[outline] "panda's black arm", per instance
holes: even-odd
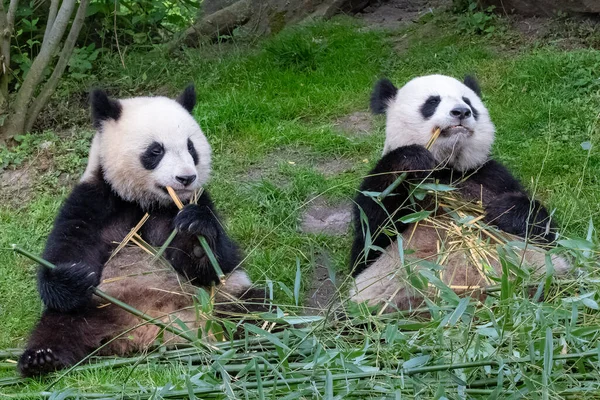
[[[490,160],[467,178],[484,188],[482,201],[486,214],[485,221],[504,231],[524,238],[528,237],[546,242],[554,241],[556,229],[546,208],[538,201],[530,197],[520,183],[503,165],[496,161]]]
[[[90,183],[82,183],[76,186],[62,207],[56,219],[52,230],[48,238],[43,258],[54,264],[57,268],[52,270],[40,265],[38,276],[38,289],[44,303],[48,308],[66,312],[83,307],[91,299],[92,289],[99,284],[103,266],[110,254],[109,244],[101,239],[101,231],[111,212],[108,199],[109,194],[102,184]]]
[[[198,240],[198,236],[204,236],[222,271],[226,274],[234,270],[241,260],[240,250],[237,245],[227,234],[220,221],[217,213],[208,193],[205,189],[197,204],[186,205],[173,219],[173,226],[179,231],[166,254],[167,258],[178,272],[190,279],[194,285],[204,286],[218,281],[218,277],[213,266]]]
[[[379,251],[365,249],[365,237],[367,227],[373,245],[384,249],[396,239],[395,234],[387,234],[381,229],[388,226],[388,231],[402,232],[407,226],[398,221],[399,218],[412,212],[409,199],[409,186],[403,182],[394,189],[392,193],[381,200],[381,204],[377,203],[373,198],[362,193],[366,191],[381,193],[396,181],[402,172],[407,172],[406,181],[420,181],[426,177],[435,166],[435,161],[431,153],[422,146],[412,145],[398,148],[383,156],[363,181],[359,189],[360,193],[356,196],[353,219],[354,225],[354,237],[350,259],[350,264],[353,276],[357,275],[365,269],[380,255]],[[361,209],[366,217],[367,223],[365,227],[361,219]],[[390,215],[394,216],[390,221]]]

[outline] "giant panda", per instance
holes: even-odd
[[[85,172],[60,210],[48,239],[43,257],[55,265],[56,269],[40,268],[37,286],[45,307],[17,367],[23,376],[38,375],[76,364],[95,351],[100,355],[123,355],[144,350],[155,342],[160,329],[93,295],[95,287],[151,316],[170,323],[177,318],[197,330],[203,322],[195,315],[194,297],[199,287],[217,284],[219,280],[196,235],[204,236],[227,279],[217,287],[215,310],[223,314],[263,310],[264,291],[253,287],[248,275],[240,268],[241,256],[238,246],[225,232],[206,188],[195,204],[188,204],[179,212],[165,188],[171,186],[185,205],[208,180],[211,170],[211,146],[191,114],[196,102],[195,88],[191,85],[175,100],[164,97],[141,97],[112,100],[102,89],[91,92],[92,120],[97,131],[93,139]],[[138,232],[149,245],[160,247],[175,228],[179,231],[163,255],[170,265],[157,264],[140,246],[127,246],[110,258],[112,252],[147,212],[150,216]],[[165,333],[164,340],[172,342],[179,337]]]
[[[411,213],[431,209],[432,195],[420,201],[411,201],[409,194],[416,183],[431,182],[454,185],[463,201],[479,203],[484,211],[484,223],[521,240],[521,244],[508,249],[507,254],[528,267],[533,275],[546,272],[546,252],[541,246],[555,241],[556,227],[550,213],[537,201],[530,198],[522,186],[502,164],[490,158],[490,150],[494,140],[495,128],[481,99],[480,87],[474,78],[467,76],[463,82],[449,76],[429,75],[414,78],[398,90],[387,78],[377,82],[371,97],[371,108],[374,114],[386,114],[386,134],[383,155],[362,182],[356,196],[353,217],[353,242],[350,259],[354,284],[350,289],[350,298],[356,302],[382,306],[386,310],[414,310],[433,294],[431,286],[418,288],[411,283],[427,261],[443,265],[440,277],[445,284],[459,292],[481,295],[481,288],[497,281],[503,269],[497,258],[481,258],[494,273],[489,277],[481,273],[482,267],[474,262],[472,251],[462,248],[451,249],[449,232],[430,220],[402,223],[399,219]],[[556,276],[566,273],[571,265],[566,258],[553,254],[551,260]],[[383,192],[395,182],[403,172],[407,178],[378,203],[371,194]],[[427,150],[426,146],[437,128],[442,132]],[[404,266],[400,254],[400,244],[404,255]],[[441,258],[442,249],[450,249]],[[485,237],[480,244],[485,245]]]

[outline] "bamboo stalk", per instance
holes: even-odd
[[[441,130],[439,127],[435,129],[431,137],[425,147],[428,151],[429,150],[439,136],[441,132]]]
[[[211,264],[222,284],[225,280],[225,275],[220,267],[216,258],[210,247],[207,242],[205,237],[201,236],[197,236],[198,239],[203,249],[208,257]],[[176,205],[180,210],[184,207],[183,204],[175,192],[171,187],[167,186],[166,189]]]

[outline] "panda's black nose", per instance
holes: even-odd
[[[185,186],[187,186],[196,180],[196,175],[185,175],[183,176],[176,176],[176,180],[181,183]]]
[[[465,119],[471,116],[472,112],[471,111],[468,107],[461,106],[457,106],[450,111],[450,115],[453,117],[461,119]]]

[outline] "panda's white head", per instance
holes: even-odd
[[[464,171],[479,167],[487,161],[494,138],[495,129],[488,112],[481,100],[479,86],[473,78],[467,77],[463,83],[451,77],[440,75],[430,75],[414,78],[398,90],[388,79],[380,80],[375,87],[371,99],[372,112],[387,115],[384,155],[399,147],[415,144],[425,146],[437,128],[441,128],[441,134],[429,149],[437,161],[459,171]]]
[[[91,95],[92,119],[97,132],[92,143],[87,168],[81,180],[87,181],[101,171],[104,179],[121,198],[136,203],[145,208],[158,204],[163,205],[174,204],[165,188],[169,186],[174,189],[182,201],[189,200],[194,192],[207,182],[211,169],[211,148],[201,129],[191,114],[196,102],[195,89],[191,85],[175,100],[164,97],[140,97],[125,99],[110,99],[103,90],[94,90]]]

